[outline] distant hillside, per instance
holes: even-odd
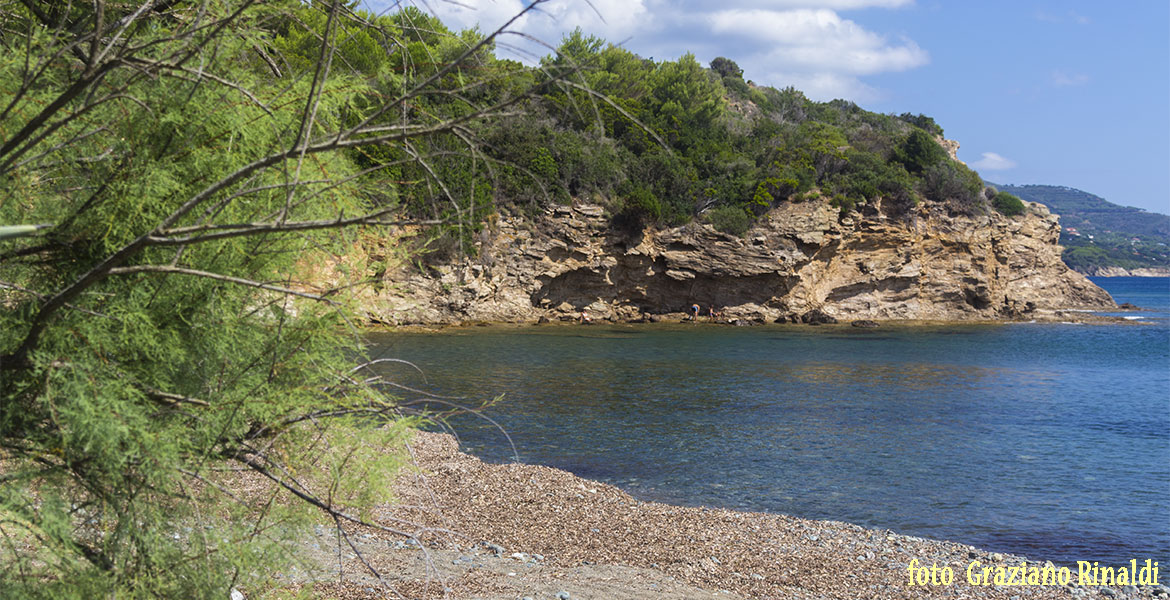
[[[1170,268],[1170,216],[1132,207],[1121,206],[1084,191],[1064,186],[1036,185],[1017,186],[992,184],[1027,201],[1042,203],[1061,216],[1062,231],[1060,242],[1065,248],[1063,258],[1066,264],[1080,272],[1092,275],[1100,273],[1104,268],[1117,267],[1125,269],[1148,268]]]

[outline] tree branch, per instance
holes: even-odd
[[[137,266],[112,268],[108,270],[108,275],[123,275],[139,273],[168,273],[189,275],[222,281],[310,299],[331,304],[336,304],[323,296],[298,291],[238,277],[234,277],[211,272],[168,265],[135,265]]]

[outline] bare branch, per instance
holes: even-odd
[[[150,389],[146,390],[146,394],[152,399],[170,405],[185,404],[189,404],[198,406],[209,407],[211,404],[204,400],[189,397],[163,391]]]
[[[166,71],[176,71],[190,75],[196,79],[182,78],[188,81],[196,81],[207,79],[235,90],[247,98],[269,115],[273,115],[271,109],[250,91],[239,84],[200,69],[193,69],[180,65],[160,61],[137,58],[126,59],[128,63],[145,67],[152,67]]]
[[[167,273],[188,275],[212,279],[305,298],[323,302],[334,305],[334,302],[323,296],[290,289],[242,278],[229,276],[216,273],[167,265],[137,265],[137,266],[113,268],[108,270],[108,275],[123,275],[141,273]]]
[[[206,242],[236,237],[256,235],[262,233],[286,233],[325,229],[334,229],[356,225],[374,225],[395,226],[418,225],[436,225],[446,223],[441,220],[406,220],[384,221],[379,218],[396,210],[396,208],[391,208],[354,218],[280,223],[276,222],[209,226],[204,229],[227,229],[227,231],[177,238],[158,236],[148,237],[148,244],[155,246],[170,246]]]

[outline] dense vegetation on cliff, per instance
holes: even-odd
[[[1032,185],[1012,186],[996,186],[1027,201],[1042,203],[1061,216],[1062,231],[1060,241],[1065,248],[1062,256],[1066,264],[1081,272],[1095,273],[1097,269],[1104,267],[1118,267],[1129,269],[1148,267],[1170,268],[1170,216],[1118,205],[1090,193],[1064,186]]]
[[[972,214],[994,209],[1019,214],[1019,202],[989,202],[994,196],[976,173],[949,157],[941,145],[943,129],[924,115],[886,115],[865,111],[850,101],[813,102],[793,87],[779,90],[746,82],[734,61],[719,57],[706,69],[688,54],[675,61],[651,61],[577,31],[562,41],[555,56],[544,59],[538,77],[572,72],[566,83],[544,87],[526,103],[524,113],[487,129],[487,154],[502,164],[493,180],[494,198],[501,203],[536,206],[585,197],[609,204],[616,228],[636,229],[646,225],[677,225],[699,217],[728,232],[739,233],[776,203],[810,200],[829,201],[845,212],[862,203],[881,203],[881,211],[894,215],[905,214],[920,200],[939,202],[955,213]]]
[[[489,123],[467,123],[460,136],[440,139],[428,146],[388,148],[364,152],[356,159],[364,166],[389,165],[398,183],[394,191],[413,216],[458,221],[458,226],[443,228],[430,249],[439,258],[452,251],[470,251],[472,235],[492,212],[504,206],[529,211],[583,197],[609,205],[615,228],[633,231],[649,225],[678,225],[699,217],[728,232],[739,233],[776,203],[810,200],[831,202],[844,212],[864,203],[880,204],[884,213],[903,216],[919,201],[939,202],[955,213],[972,214],[997,209],[1008,214],[1021,212],[1018,202],[990,202],[995,195],[970,168],[950,158],[941,145],[943,129],[926,115],[885,115],[866,111],[849,101],[813,102],[792,87],[780,90],[748,83],[732,59],[718,58],[706,69],[690,53],[674,61],[652,61],[576,30],[533,70],[493,55],[487,47],[473,57],[475,66],[450,79],[451,93],[417,99],[418,114],[458,119],[475,102],[498,102],[525,90],[512,115]],[[456,50],[452,40],[471,43],[481,35],[476,31],[451,32],[439,21],[409,8],[393,18],[398,25],[411,24],[410,54],[417,65],[439,64]],[[394,81],[402,59],[368,60],[358,44],[348,63],[365,79]],[[479,140],[474,162],[457,151]],[[407,160],[417,154],[429,157],[425,163]]]

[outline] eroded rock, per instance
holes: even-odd
[[[906,218],[892,219],[872,209],[843,216],[825,202],[785,203],[765,216],[741,239],[698,223],[631,236],[613,233],[600,206],[560,206],[531,221],[502,214],[474,257],[424,273],[408,268],[390,269],[370,307],[371,318],[394,324],[433,324],[472,321],[532,322],[576,318],[585,310],[600,320],[654,320],[660,315],[688,313],[692,304],[700,304],[704,318],[713,306],[726,320],[811,322],[825,322],[898,319],[975,320],[1026,318],[1040,310],[1115,308],[1110,295],[1064,265],[1060,257],[1058,218],[1041,205],[1032,202],[1026,215],[1011,218],[1000,215],[954,216],[927,202]]]

